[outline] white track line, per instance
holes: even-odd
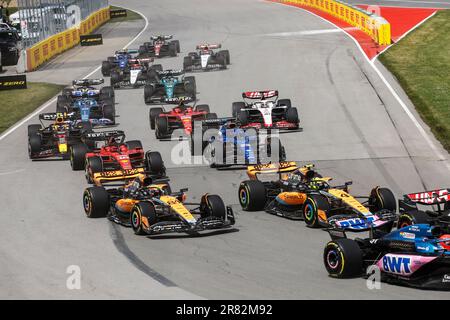
[[[15,124],[2,134],[0,136],[0,141],[4,139],[20,127],[47,108],[57,100],[56,96],[55,96],[33,112]],[[124,49],[128,48],[132,44],[145,32],[148,27],[149,23],[147,17],[139,11],[132,10],[137,13],[145,20],[145,25],[143,29],[124,47]],[[82,78],[84,79],[88,78],[101,69],[101,65],[95,68],[95,69]],[[131,10],[131,9],[125,7],[121,7],[128,10]]]

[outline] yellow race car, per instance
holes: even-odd
[[[393,194],[388,188],[374,187],[369,197],[358,197],[350,195],[349,190],[350,181],[341,186],[330,186],[331,178],[322,176],[315,171],[313,165],[298,167],[295,162],[282,162],[278,164],[272,164],[248,166],[247,173],[250,179],[241,183],[239,187],[239,201],[243,209],[247,211],[258,211],[263,210],[269,213],[297,220],[304,220],[309,227],[336,227],[356,231],[364,231],[373,228],[381,228],[385,231],[390,231],[397,217],[396,213],[396,200]],[[260,175],[277,174],[277,181],[260,181]],[[363,198],[363,202],[358,200]]]
[[[86,188],[83,194],[83,205],[86,216],[90,218],[106,217],[115,222],[127,226],[131,226],[137,235],[146,234],[151,235],[172,232],[178,232],[195,233],[203,230],[229,228],[235,223],[234,215],[231,207],[225,205],[220,196],[205,193],[201,198],[200,203],[189,203],[185,201],[187,189],[183,189],[178,192],[172,193],[168,178],[156,179],[139,173],[135,179],[126,185],[118,188],[106,188],[102,186],[97,186]]]

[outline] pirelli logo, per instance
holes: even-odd
[[[80,42],[81,46],[87,46],[102,45],[103,43],[103,39],[101,34],[94,34],[90,35],[84,35],[80,36]]]
[[[4,76],[0,77],[0,90],[5,90],[22,89],[26,89],[27,87],[27,82],[26,75],[16,75],[12,76]]]
[[[127,15],[127,10],[123,9],[118,9],[114,10],[110,10],[110,17],[113,18],[126,17]]]

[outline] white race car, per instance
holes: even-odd
[[[226,69],[230,62],[230,55],[228,50],[222,50],[215,52],[212,50],[221,48],[221,44],[204,44],[196,46],[197,52],[190,52],[188,56],[184,57],[183,66],[185,71],[205,71],[222,69]]]

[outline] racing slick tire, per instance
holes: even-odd
[[[159,107],[154,107],[156,108],[151,108],[149,111],[149,117],[150,127],[153,131],[155,128],[155,119],[159,117],[159,113],[160,114],[164,112],[163,108]]]
[[[130,140],[125,142],[126,147],[130,150],[137,149],[143,149],[143,148],[142,144],[140,140]]]
[[[41,130],[42,126],[39,124],[35,124],[31,125],[28,125],[28,136],[34,135],[35,134]]]
[[[321,195],[314,194],[308,196],[304,204],[302,210],[304,220],[308,227],[315,228],[320,227],[319,216],[319,210],[323,210],[326,216],[329,211],[330,207],[329,203],[326,197]]]
[[[70,101],[69,97],[62,95],[60,95],[57,97],[56,112],[60,112],[64,113],[67,105],[70,105]]]
[[[230,63],[230,55],[229,50],[221,50],[220,52],[219,50],[219,55],[223,56],[225,61],[226,65],[229,65]]]
[[[202,197],[201,202],[200,209],[202,218],[209,217],[214,217],[219,218],[225,220],[226,218],[226,208],[224,203],[220,196],[216,195],[213,195],[207,194]]]
[[[361,276],[363,272],[363,256],[362,251],[356,241],[345,238],[329,241],[325,247],[323,257],[325,266],[330,276],[338,278],[348,278]]]
[[[28,140],[28,151],[30,160],[32,157],[33,159],[33,154],[38,153],[41,151],[41,146],[42,144],[40,135],[39,135],[36,133],[29,135]]]
[[[233,117],[237,117],[238,113],[247,106],[245,104],[244,102],[233,102],[232,105],[232,115]]]
[[[116,61],[116,58],[114,57],[107,57],[107,61],[112,64]]]
[[[115,93],[113,87],[109,86],[106,86],[100,89],[100,95],[111,98],[115,97]]]
[[[241,125],[244,126],[248,125],[249,121],[249,115],[247,111],[246,110],[242,110],[238,112],[237,117],[238,120]]]
[[[286,121],[288,121],[290,123],[299,123],[299,121],[298,112],[296,107],[291,107],[286,110]]]
[[[149,151],[145,154],[146,170],[147,170],[153,174],[160,176],[165,176],[165,169],[164,162],[160,153],[158,152],[153,151],[153,152]]]
[[[369,204],[374,213],[383,210],[387,210],[395,212],[397,208],[397,203],[394,195],[392,191],[387,188],[376,187],[371,190],[369,198]]]
[[[109,61],[103,61],[102,63],[101,72],[104,77],[109,76],[110,76],[111,70],[111,65]]]
[[[196,87],[196,81],[194,76],[189,76],[184,78],[184,83],[185,91],[188,93],[195,95],[197,90]]]
[[[267,138],[266,144],[267,148],[267,156],[270,158],[272,158],[271,146],[273,145],[277,145],[278,143],[278,160],[274,159],[275,160],[271,162],[273,163],[283,161],[287,160],[286,159],[286,154],[285,149],[281,142],[279,138],[275,137],[271,138]]]
[[[183,69],[186,70],[192,66],[193,64],[193,60],[191,56],[186,56],[188,57],[184,57],[183,62]]]
[[[175,45],[177,53],[180,53],[181,51],[180,44],[179,40],[174,40],[169,43],[171,43]]]
[[[88,183],[93,183],[93,179],[94,173],[102,172],[103,170],[103,165],[102,161],[100,157],[91,157],[86,159],[85,170],[85,176]]]
[[[169,122],[167,117],[157,117],[159,118],[155,119],[155,135],[157,139],[163,139],[167,137],[170,134],[169,129]]]
[[[292,107],[291,100],[289,99],[280,99],[279,101],[278,99],[277,105],[280,106],[286,106],[288,109]]]
[[[239,187],[238,194],[240,204],[244,211],[260,211],[264,209],[266,202],[266,189],[264,185],[261,181],[257,180],[248,180],[242,182]]]
[[[409,212],[405,212],[400,214],[397,225],[397,228],[400,229],[404,227],[416,224],[429,224],[431,219],[430,220],[430,216],[426,213],[422,211],[413,211]]]
[[[86,161],[86,154],[88,150],[87,146],[83,144],[75,144],[70,147],[70,164],[73,171],[82,170],[84,170]]]
[[[198,112],[205,112],[210,113],[210,109],[209,105],[205,104],[200,104],[195,107],[195,111]]]
[[[118,87],[118,83],[120,83],[121,79],[121,77],[119,73],[113,70],[112,69],[110,76],[110,86],[114,88]]]
[[[88,218],[98,218],[105,217],[108,213],[110,205],[109,195],[105,188],[97,186],[86,188],[83,194],[83,205],[85,213]]]
[[[138,235],[142,235],[146,234],[144,229],[143,216],[147,221],[149,227],[157,222],[156,211],[153,204],[149,202],[138,202],[133,208],[130,214],[130,223],[135,234]]]
[[[108,119],[112,121],[112,124],[115,124],[115,107],[112,105],[104,105],[103,110],[103,114],[104,118]]]
[[[151,101],[151,97],[153,96],[154,92],[154,87],[151,85],[145,85],[144,88],[144,99],[145,103],[150,103]]]
[[[177,49],[176,44],[172,43],[169,43],[169,56],[172,57],[176,57],[177,55],[177,51],[178,53]]]

